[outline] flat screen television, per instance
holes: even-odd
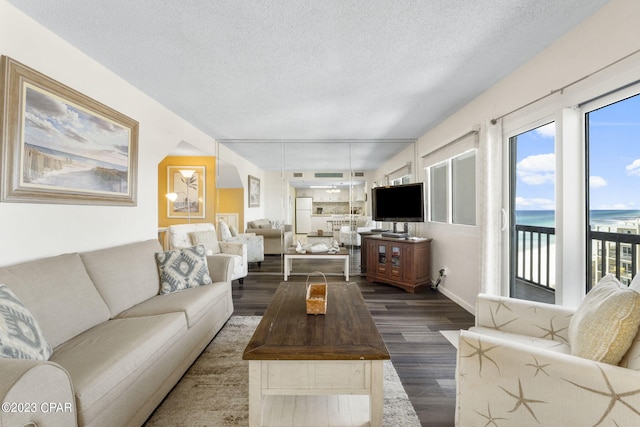
[[[373,220],[377,221],[392,222],[423,222],[425,217],[424,212],[424,193],[423,182],[385,187],[376,187],[372,189],[372,212]]]

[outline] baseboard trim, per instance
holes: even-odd
[[[443,287],[438,287],[438,290],[446,296],[464,309],[470,313],[475,316],[475,305],[470,305],[465,301],[452,292]]]

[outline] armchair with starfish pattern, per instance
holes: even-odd
[[[633,340],[619,363],[611,364],[572,355],[570,324],[576,308],[480,294],[476,306],[476,326],[460,333],[456,377],[457,393],[456,426],[623,426],[640,425],[640,334],[631,332],[629,337]],[[604,336],[590,336],[591,340],[604,340]]]

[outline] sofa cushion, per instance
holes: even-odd
[[[116,398],[109,392],[123,383],[133,383],[147,368],[164,354],[164,349],[170,346],[186,333],[187,328],[184,313],[169,313],[155,316],[109,320],[75,337],[55,350],[50,360],[59,364],[68,371],[76,394],[79,418],[89,425],[91,420],[83,419],[83,413],[89,411],[93,413],[99,412],[92,406],[97,405],[107,410],[110,401]]]
[[[192,245],[201,245],[205,248],[207,255],[211,255],[218,254],[221,252],[217,236],[215,230],[202,230],[200,231],[194,231],[189,233],[191,239]]]
[[[121,313],[118,318],[139,317],[176,312],[183,312],[186,316],[187,322],[189,327],[193,326],[213,306],[216,300],[222,300],[221,295],[227,292],[231,292],[230,282],[217,282],[211,284],[188,289],[184,291],[175,293],[168,295],[159,295],[152,298]]]
[[[212,283],[208,269],[204,246],[200,245],[192,247],[156,253],[156,257],[160,278],[160,294],[167,294],[195,287]]]
[[[610,364],[618,364],[629,348],[638,331],[640,323],[640,293],[623,285],[613,275],[607,274],[598,283],[586,296],[577,309],[570,322],[569,329],[569,337],[572,355]]]
[[[95,286],[109,308],[112,317],[125,310],[159,293],[159,278],[155,255],[158,251],[162,251],[162,247],[156,239],[144,241],[88,252],[80,253],[82,260]]]
[[[232,225],[228,227],[232,237],[236,237],[240,234],[239,233],[236,227]]]
[[[0,283],[6,284],[28,308],[38,322],[47,341],[54,348],[90,328],[109,319],[110,315],[109,309],[93,284],[78,253],[51,257],[7,267],[0,268]]]
[[[51,347],[46,341],[36,320],[15,294],[7,287],[3,284],[0,284],[0,358],[31,359],[47,361],[52,353]]]

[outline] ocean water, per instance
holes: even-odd
[[[516,277],[555,288],[555,235],[550,236],[549,243],[550,261],[547,267],[547,257],[543,254],[547,249],[547,242],[546,237],[541,237],[536,233],[519,232],[518,237],[518,242],[516,266]],[[590,224],[592,229],[596,227],[610,227],[610,232],[615,232],[616,228],[627,225],[631,230],[636,230],[640,221],[640,210],[591,210],[590,215]],[[521,210],[516,212],[516,224],[545,227],[555,227],[555,211],[543,210]],[[538,263],[540,263],[540,279],[538,275]],[[549,276],[549,284],[546,283],[547,272]],[[538,253],[537,248],[541,248],[542,256]],[[530,269],[533,264],[534,268]]]
[[[619,226],[634,222],[640,219],[640,210],[592,210],[590,213],[590,223],[592,227],[597,226],[608,226],[612,227]],[[547,227],[555,227],[555,211],[549,210],[518,210],[516,213],[516,224],[536,226]]]

